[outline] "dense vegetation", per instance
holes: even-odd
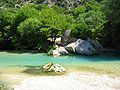
[[[84,39],[89,37],[93,39],[99,40],[102,44],[108,47],[117,48],[118,50],[120,43],[119,29],[120,27],[119,25],[120,21],[120,9],[119,4],[120,6],[120,1],[118,0],[68,0],[70,1],[64,0],[1,0],[0,3],[0,49],[34,49],[43,51],[47,51],[51,47],[54,42],[50,42],[46,39],[51,38],[55,39],[57,37],[61,37],[64,32],[69,29],[72,30],[72,36],[76,38],[82,38]]]

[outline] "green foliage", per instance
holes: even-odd
[[[7,8],[14,7],[15,5],[17,0],[0,0],[0,7]]]
[[[69,23],[67,22],[69,17],[64,16],[66,15],[60,14],[53,9],[51,8],[47,9],[43,9],[40,11],[38,17],[39,15],[39,18],[43,24],[43,26],[44,24],[43,29],[49,30],[48,31],[47,35],[48,33],[48,37],[53,37],[53,38],[61,35],[62,31],[63,33],[65,29],[66,30],[69,26]]]
[[[28,5],[25,5],[21,8],[16,11],[15,18],[13,26],[14,29],[17,29],[17,26],[22,22],[28,18],[33,17],[35,17],[38,13],[36,9],[35,10],[34,5],[30,4],[26,4]]]
[[[3,1],[0,1],[1,6],[2,5],[7,4],[9,3],[9,5],[4,7],[0,9],[0,36],[1,46],[3,42],[5,45],[6,43],[6,38],[10,40],[11,45],[16,49],[36,49],[48,51],[46,50],[51,47],[54,42],[54,40],[58,37],[62,36],[65,30],[71,29],[72,31],[72,36],[76,37],[77,38],[84,38],[91,37],[92,39],[96,39],[100,40],[102,35],[103,27],[104,29],[104,24],[106,21],[104,12],[104,11],[108,9],[103,9],[104,5],[102,1],[100,0],[81,0],[77,2],[70,0],[68,2],[64,0],[60,0],[53,2],[52,1],[52,6],[50,7],[49,8],[47,4],[42,4],[43,0],[31,0],[35,2],[33,3],[23,3],[20,8],[16,8],[13,6],[17,3],[16,2],[15,0],[7,0]],[[111,20],[112,24],[117,22],[118,23],[119,21],[118,16],[114,16],[117,14],[112,15],[111,11],[112,12],[117,13],[114,9],[111,9],[105,12],[106,13],[110,13],[111,17],[109,17]],[[46,40],[49,38],[53,38],[54,39],[52,43],[52,44]],[[10,4],[11,1],[12,4]]]
[[[11,36],[11,26],[14,20],[14,13],[9,10],[0,9],[0,14],[1,12],[0,17],[0,49],[6,49],[11,48],[11,42],[10,44]],[[8,44],[5,44],[6,43]]]
[[[107,0],[105,4],[107,7],[104,6],[105,11],[107,20],[107,22],[105,26],[106,31],[105,29],[104,34],[105,38],[104,39],[107,43],[107,45],[111,43],[111,46],[114,48],[120,49],[119,45],[120,47],[120,39],[119,41],[120,37],[120,0]],[[105,41],[104,43],[106,44]]]
[[[0,17],[0,30],[2,38],[6,37],[4,36],[8,34],[6,33],[10,31],[7,30],[9,30],[11,25],[13,22],[14,17],[14,13],[9,12],[11,11],[1,9],[0,12],[1,12]]]
[[[65,14],[58,12],[62,10],[57,7],[57,10],[52,9],[56,7],[50,8],[48,8],[47,6],[39,5],[29,4],[25,5],[17,11],[16,10],[16,14],[13,26],[14,29],[17,29],[18,34],[19,32],[20,38],[19,36],[17,40],[16,40],[20,47],[21,45],[21,48],[27,46],[29,49],[33,47],[38,49],[38,48],[42,48],[43,49],[45,45],[47,41],[47,38],[52,37],[50,38],[55,38],[61,36],[61,35],[64,31],[64,30],[68,29],[69,25],[69,21],[72,22],[71,17],[69,16],[63,15]],[[44,41],[45,43],[43,43]]]
[[[74,16],[77,16],[82,13],[85,13],[86,9],[86,7],[84,6],[80,6],[74,9]]]
[[[19,43],[22,49],[22,47],[25,47],[27,49],[39,49],[40,50],[47,47],[45,44],[46,44],[47,37],[44,30],[42,30],[42,22],[38,21],[40,20],[36,18],[29,18],[19,24],[19,26],[17,27],[20,34],[20,37],[18,37],[19,39]]]
[[[93,0],[94,1],[87,2],[86,4],[82,6],[82,5],[74,9],[75,25],[73,25],[73,36],[77,37],[78,38],[85,38],[90,37],[94,39],[101,39],[99,38],[103,35],[101,35],[101,30],[102,32],[105,21],[105,15],[102,10],[101,4],[100,4],[97,2]]]

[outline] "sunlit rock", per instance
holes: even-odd
[[[54,50],[50,50],[48,54],[55,56],[59,56],[68,54],[68,51],[63,47],[58,47]]]
[[[75,47],[76,49],[75,41],[74,43],[68,44],[65,48],[68,52],[73,53],[75,53]]]
[[[78,39],[75,44],[76,45],[75,49],[76,53],[86,55],[92,55],[96,53],[97,51],[89,42],[81,39]]]
[[[71,32],[73,31],[69,30],[66,30],[63,35],[61,39],[61,45],[66,46],[67,44],[75,42],[77,39],[73,37],[72,38]]]
[[[60,65],[58,64],[54,64],[50,62],[50,63],[47,64],[42,67],[44,71],[51,72],[66,72],[66,69]]]

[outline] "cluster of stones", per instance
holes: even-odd
[[[56,49],[52,50],[50,50],[49,54],[54,56],[58,56],[65,55],[71,53],[77,54],[88,55],[100,54],[102,52],[103,48],[103,47],[98,41],[90,39],[91,38],[88,38],[85,40],[80,39],[76,39],[71,36],[71,30],[66,30],[60,42],[61,44],[61,46],[56,46]]]

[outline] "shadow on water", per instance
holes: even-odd
[[[104,55],[94,56],[88,56],[80,55],[76,55],[72,57],[74,57],[74,60],[79,60],[83,59],[84,61],[97,62],[107,62],[114,61],[112,62],[116,61],[120,61],[120,56],[108,56]]]
[[[110,56],[112,57],[104,56],[99,57],[101,56],[97,57],[89,57],[90,59],[88,60],[95,62],[103,62],[116,61],[120,61],[120,57],[114,57]]]
[[[17,54],[15,53],[20,54],[29,53],[33,54],[42,53],[40,51],[36,50],[18,50],[20,51],[14,50],[9,50],[3,51],[5,50],[0,50],[0,52],[12,53]]]

